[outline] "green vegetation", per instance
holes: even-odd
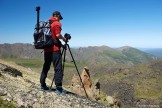
[[[44,60],[43,62],[43,60],[31,59],[15,58],[6,57],[4,58],[0,58],[1,59],[6,61],[10,61],[15,62],[15,63],[24,67],[29,68],[35,71],[36,72],[40,73],[42,70]],[[73,62],[67,61],[65,62],[64,75],[64,84],[69,84],[71,83],[71,79],[74,73],[77,74],[76,71],[75,67]],[[51,62],[51,67],[49,71],[48,78],[52,80],[53,78],[54,72],[53,65]]]
[[[34,59],[28,59],[20,58],[16,58],[4,57],[6,58],[1,58],[2,60],[15,62],[17,64],[27,68],[38,68],[42,67],[43,61],[42,60]]]
[[[1,58],[17,58],[17,57],[11,54],[12,55],[8,55],[2,54]]]
[[[0,108],[16,108],[15,104],[12,102],[4,101],[1,97],[0,100]]]
[[[4,58],[0,58],[1,59],[7,61],[11,61],[16,63],[17,64],[27,68],[42,68],[43,64],[44,61],[42,60],[35,59],[31,59],[17,58],[13,58],[8,57]],[[74,67],[74,65],[73,64],[69,62],[65,62],[65,67]],[[51,65],[52,67],[52,64]]]
[[[153,56],[149,54],[147,54],[145,53],[140,51],[140,50],[133,48],[129,47],[129,48],[123,50],[122,53],[127,56],[129,60],[133,62],[135,64],[141,63],[145,61],[146,62],[154,60],[153,59],[152,60]]]
[[[157,96],[158,97],[160,98],[162,95],[162,93],[158,90],[154,88],[144,85],[139,85],[135,87],[135,91],[137,99],[138,98],[143,98],[148,99],[157,100]]]
[[[100,99],[101,97],[100,103],[105,104],[107,104],[107,101],[105,101],[107,94],[106,96],[106,92],[105,94],[101,89],[100,92]]]
[[[162,76],[159,76],[155,78],[143,78],[143,77],[138,79],[138,84],[137,82],[134,88],[135,88],[135,93],[137,98],[143,98],[147,99],[154,100],[157,102],[159,101],[160,97],[162,97],[162,93],[160,89],[161,88],[162,88],[160,85],[161,85],[162,80]]]
[[[97,74],[95,75],[95,79],[100,79],[100,82],[102,82],[102,84],[108,85],[107,89],[113,88],[113,90],[118,82],[118,81],[129,85],[132,85],[133,89],[132,93],[134,94],[135,98],[140,99],[144,99],[153,101],[158,104],[161,102],[162,93],[161,89],[162,89],[161,81],[162,83],[162,76],[160,75],[162,67],[162,65],[161,67],[162,61],[155,61],[157,62],[153,62],[142,64],[136,65],[131,67],[123,68],[115,68],[113,67],[106,72],[102,72],[102,70],[100,70],[99,74]],[[112,91],[115,93],[116,91],[117,90]],[[125,89],[127,89],[126,87]],[[106,88],[105,89],[106,91]]]

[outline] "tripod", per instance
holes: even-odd
[[[66,53],[67,47],[69,51],[72,58],[72,60],[74,64],[80,79],[82,85],[85,92],[87,99],[88,97],[88,96],[83,83],[81,77],[79,73],[79,71],[77,67],[76,63],[72,54],[70,47],[68,43],[68,40],[66,41],[61,54],[63,57],[63,71],[64,73],[65,61]],[[52,81],[51,87],[51,89],[54,81],[54,77]]]

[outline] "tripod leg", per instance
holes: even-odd
[[[63,48],[61,53],[61,57],[63,55],[65,48]]]
[[[61,54],[63,55],[63,53],[64,53],[63,64],[63,68],[62,66],[63,70],[63,74],[64,72],[65,60],[66,52],[66,48],[64,48],[63,51],[65,51]],[[65,47],[66,47],[66,46],[65,45]]]
[[[77,71],[81,82],[84,90],[87,98],[88,98],[88,96],[83,83],[81,77],[79,73],[79,70],[78,69],[75,61],[71,51],[69,45],[67,43],[67,46],[68,48],[73,61],[76,69]]]
[[[52,87],[54,80],[54,76],[51,84],[50,89],[52,89]]]

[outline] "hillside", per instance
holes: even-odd
[[[140,50],[127,46],[123,47],[117,49],[123,53],[121,54],[124,54],[129,60],[133,62],[133,64],[138,64],[146,62],[150,62],[151,61],[156,60],[159,58],[157,57],[152,55],[144,52]]]
[[[78,60],[80,62],[86,63],[90,65],[107,65],[122,64],[126,64],[130,65],[143,63],[156,60],[159,59],[159,58],[150,54],[146,53],[134,48],[130,47],[123,47],[115,49],[116,48],[112,48],[105,46],[101,46],[99,47],[88,47],[76,49],[72,49],[73,54],[77,61]]]
[[[129,67],[112,67],[105,71],[99,71],[95,74],[91,76],[94,79],[101,81],[101,91],[104,99],[104,94],[117,97],[121,100],[122,104],[122,108],[127,108],[138,107],[144,105],[153,105],[159,108],[162,103],[162,84],[161,86],[162,78],[162,61],[151,62]],[[62,108],[63,106],[67,108],[88,108],[104,108],[109,107],[93,101],[91,101],[79,96],[71,94],[63,95],[58,95],[53,92],[44,92],[40,90],[39,81],[39,77],[40,75],[29,68],[25,68],[16,64],[12,62],[8,62],[0,60],[0,97],[8,102],[12,103],[18,107],[30,107],[39,108],[41,107],[46,108],[55,107]],[[51,80],[47,79],[47,84],[49,85],[51,84]]]
[[[8,107],[6,108],[10,108],[12,105],[12,108],[111,108],[107,106],[94,101],[92,101],[86,98],[70,93],[63,95],[59,95],[52,91],[43,91],[40,89],[39,80],[39,75],[31,70],[15,64],[16,63],[11,62],[7,62],[0,60],[0,102],[1,104],[1,101],[2,99],[6,101]],[[50,84],[51,82],[48,78],[47,80],[47,84]],[[4,108],[3,105],[0,104],[0,106],[0,107]]]
[[[148,105],[154,105],[157,107],[162,104],[162,84],[161,86],[162,78],[162,61],[155,61],[153,62],[145,63],[129,67],[121,67],[109,68],[108,70],[104,71],[99,71],[92,77],[95,77],[95,79],[99,79],[100,82],[102,82],[101,89],[102,87],[103,91],[110,95],[115,95],[121,99],[123,101],[124,105],[135,105],[135,106],[139,104]]]
[[[23,58],[38,59],[43,58],[42,50],[38,50],[34,49],[33,45],[31,44],[17,43],[13,44],[9,44],[5,43],[7,44],[0,44],[0,57],[4,58],[4,57],[19,58]]]

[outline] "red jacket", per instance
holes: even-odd
[[[61,44],[61,42],[56,36],[57,34],[61,34],[62,27],[61,29],[62,25],[61,24],[56,18],[52,17],[48,20],[53,21],[54,21],[51,25],[52,38],[57,41]],[[59,51],[61,47],[61,45],[54,45],[54,46],[49,48],[45,48],[44,51],[46,52]]]

